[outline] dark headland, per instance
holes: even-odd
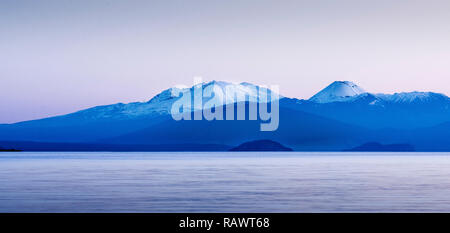
[[[19,152],[23,150],[13,149],[5,149],[0,147],[0,152]]]

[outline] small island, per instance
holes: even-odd
[[[254,141],[246,142],[240,145],[229,150],[230,151],[294,151],[290,148],[286,147],[279,143],[271,140],[258,140]]]

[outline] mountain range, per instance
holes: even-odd
[[[298,99],[279,96],[279,126],[277,130],[266,132],[258,130],[261,120],[242,120],[226,121],[188,120],[174,121],[170,114],[172,105],[181,98],[176,93],[189,93],[195,98],[197,88],[214,96],[224,94],[216,88],[230,88],[237,94],[247,95],[245,103],[247,107],[252,101],[261,102],[267,101],[267,96],[258,96],[257,90],[261,87],[248,83],[237,84],[219,81],[214,81],[187,88],[171,88],[163,91],[146,102],[122,103],[95,107],[65,115],[11,124],[0,124],[0,146],[7,148],[15,147],[18,149],[37,150],[33,148],[64,148],[95,150],[116,150],[113,148],[131,149],[135,145],[142,150],[170,150],[171,146],[180,150],[198,150],[202,147],[220,150],[233,147],[249,141],[262,140],[271,140],[298,151],[337,151],[348,150],[372,142],[383,144],[394,144],[409,145],[417,151],[450,151],[450,98],[442,94],[430,92],[415,92],[388,94],[369,93],[351,81],[335,81],[309,99]],[[237,105],[236,99],[225,99],[224,106]],[[205,107],[192,105],[190,112],[202,111]]]

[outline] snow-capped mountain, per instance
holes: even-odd
[[[162,92],[151,99],[148,103],[152,104],[157,103],[159,104],[164,103],[169,103],[164,105],[164,111],[170,111],[170,107],[173,103],[181,98],[180,93],[184,95],[192,96],[193,99],[201,99],[203,104],[207,101],[213,101],[218,105],[232,104],[240,100],[236,97],[241,97],[248,101],[257,102],[262,102],[262,103],[270,101],[272,97],[271,95],[272,91],[266,88],[245,82],[239,83],[233,83],[221,81],[211,81],[211,82],[199,84],[193,86],[189,88],[171,88]],[[192,102],[191,104],[194,110],[200,110],[205,107],[194,106]],[[180,101],[187,102],[191,98],[186,98]],[[278,93],[274,93],[274,98],[279,98]],[[170,105],[168,109],[166,105]],[[183,103],[188,104],[190,103]]]
[[[392,128],[403,129],[413,129],[421,127],[427,127],[439,124],[450,120],[450,98],[442,94],[430,92],[407,92],[391,94],[375,94],[367,92],[363,89],[352,82],[346,81],[338,81],[333,83],[318,93],[308,100],[283,99],[281,103],[292,108],[348,123],[374,129]]]
[[[337,102],[353,102],[364,99],[370,99],[369,104],[383,106],[383,104],[389,104],[398,103],[396,104],[425,103],[423,104],[439,101],[449,101],[449,97],[443,94],[431,92],[420,92],[416,91],[412,92],[404,92],[391,94],[373,93],[366,92],[365,90],[354,83],[350,81],[335,81],[309,99],[311,102],[323,104]]]
[[[364,93],[366,93],[366,91],[358,86],[354,83],[349,81],[336,81],[331,84],[325,88],[309,99],[310,101],[318,103],[325,103],[336,102],[347,101],[354,97]]]
[[[170,114],[173,103],[179,100],[185,105],[190,105],[192,111],[202,110],[205,106],[204,103],[208,101],[213,101],[217,106],[234,103],[239,99],[230,94],[234,93],[236,96],[247,97],[245,100],[257,102],[266,102],[271,100],[271,96],[272,90],[246,82],[240,83],[232,83],[220,81],[212,81],[207,83],[198,84],[188,88],[182,88],[174,87],[163,91],[155,96],[147,102],[136,102],[125,104],[121,103],[95,107],[73,113],[66,116],[73,116],[80,117],[87,120],[89,119],[93,120],[101,118],[126,119],[131,119],[144,116],[155,115],[163,115]],[[195,105],[192,103],[186,103],[192,98],[186,98],[180,99],[183,95],[192,96],[193,99],[202,98],[202,106]],[[281,98],[279,95],[274,93],[275,98]],[[204,96],[208,93],[208,97]]]
[[[191,87],[184,88],[176,87],[165,90],[146,102],[120,103],[95,107],[60,116],[8,124],[0,125],[0,140],[19,140],[60,142],[85,141],[89,141],[116,136],[159,124],[164,121],[173,121],[171,114],[172,107],[175,102],[184,104],[188,101],[202,97],[202,105],[196,105],[190,102],[191,108],[189,111],[195,111],[204,108],[211,107],[211,100],[217,106],[238,102],[243,100],[240,98],[233,99],[230,93],[240,96],[247,97],[244,101],[265,102],[273,96],[276,98],[281,98],[276,94],[272,95],[272,91],[263,87],[248,83],[234,83],[215,81],[206,83],[198,84]],[[202,92],[204,96],[199,96]]]

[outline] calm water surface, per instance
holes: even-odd
[[[450,153],[319,153],[275,152],[255,153],[239,152],[185,153],[163,152],[159,153],[121,152],[114,153],[100,152],[87,153],[37,152],[1,152],[0,157],[0,212],[362,212],[430,212],[441,211],[450,212]]]

